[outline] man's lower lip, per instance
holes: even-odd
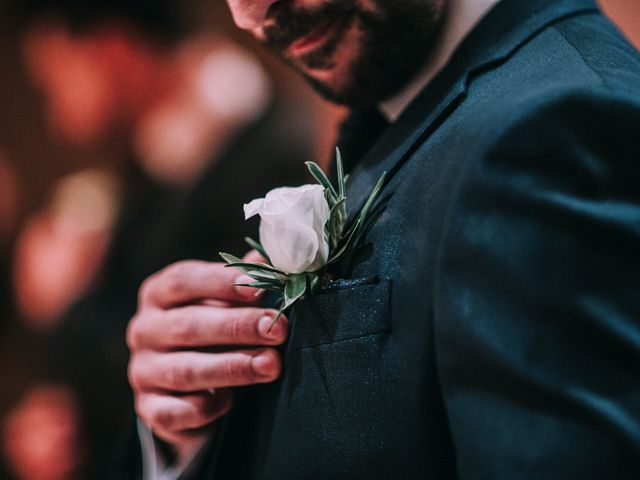
[[[297,40],[288,47],[289,53],[293,56],[300,56],[308,53],[322,46],[341,26],[341,22],[332,22],[320,28]]]

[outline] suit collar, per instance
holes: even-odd
[[[572,16],[599,11],[593,0],[510,0],[502,0],[480,22],[462,43],[447,66],[421,93],[392,126],[382,136],[354,170],[349,187],[349,196],[353,199],[350,205],[351,211],[356,211],[361,206],[372,187],[383,172],[387,170],[389,178],[395,174],[423,141],[435,131],[465,97],[470,79],[483,71],[495,68],[502,63],[517,49],[549,25]]]
[[[448,5],[446,14],[436,40],[432,42],[433,46],[429,58],[418,75],[399,93],[380,103],[379,108],[382,114],[390,121],[395,121],[405,109],[417,96],[437,75],[449,62],[451,57],[461,43],[487,13],[497,4],[500,0],[452,0]]]

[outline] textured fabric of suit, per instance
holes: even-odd
[[[345,279],[292,308],[290,340],[283,348],[284,370],[279,382],[240,391],[238,406],[217,432],[218,453],[211,455],[207,473],[198,478],[288,480],[339,479],[568,479],[640,479],[640,220],[640,57],[589,0],[502,0],[467,38],[447,67],[373,146],[353,171],[349,185],[349,208],[356,211],[383,170],[391,175],[365,237],[348,263],[340,267]]]

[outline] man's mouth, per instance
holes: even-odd
[[[331,67],[333,63],[332,58],[348,29],[353,26],[357,18],[358,11],[353,0],[324,0],[322,8],[313,11],[295,10],[280,8],[272,23],[264,29],[264,42],[267,47],[286,58],[292,63],[310,70],[325,70]]]
[[[292,57],[300,57],[321,48],[342,33],[344,21],[334,20],[312,31],[291,43],[287,50]]]

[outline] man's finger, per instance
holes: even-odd
[[[239,308],[221,308],[198,305],[177,308],[166,311],[157,311],[134,319],[130,326],[128,334],[130,348],[148,348],[169,350],[188,347],[203,347],[228,345],[267,346],[279,345],[285,341],[288,330],[288,321],[282,315],[272,329],[269,329],[278,312],[274,310],[247,307]]]
[[[157,353],[149,351],[135,355],[130,362],[129,377],[135,390],[154,390],[178,392],[195,392],[212,389],[266,383],[276,380],[281,371],[281,362],[279,354],[273,349],[258,349],[254,350],[243,350],[220,353],[187,352]]]
[[[249,304],[257,304],[259,300],[256,289],[245,287],[238,287],[233,284],[254,282],[251,278],[243,275],[237,270],[222,263],[213,263],[201,261],[182,261],[169,266],[150,277],[144,282],[140,290],[140,304],[154,306],[164,309],[209,299],[229,302]]]
[[[156,433],[175,433],[202,428],[229,412],[232,405],[232,391],[228,389],[220,389],[213,395],[208,392],[203,392],[182,396],[169,395],[157,393],[149,393],[139,396],[136,402],[136,411],[139,417]]]
[[[266,263],[266,259],[256,250],[251,250],[245,254],[242,259],[244,262],[253,263]]]

